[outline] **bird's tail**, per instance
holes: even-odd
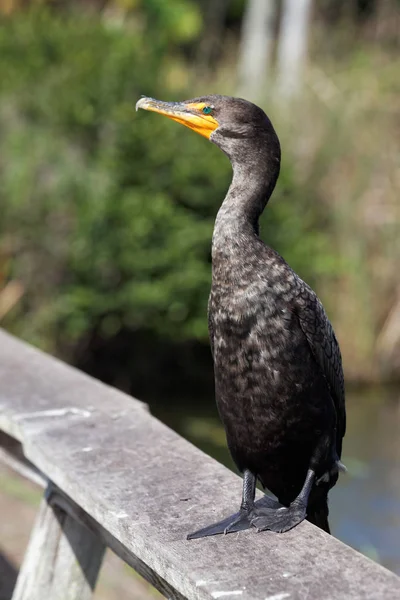
[[[318,503],[312,504],[308,506],[307,515],[307,520],[320,528],[326,532],[330,534],[330,530],[328,518],[329,512],[327,498],[321,499]]]

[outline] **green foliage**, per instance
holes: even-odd
[[[47,346],[57,338],[70,343],[99,325],[111,336],[121,326],[149,328],[174,337],[200,337],[206,334],[204,316],[209,278],[209,247],[216,202],[222,195],[229,179],[229,166],[221,155],[211,159],[213,150],[195,136],[184,136],[178,127],[166,120],[134,112],[134,105],[141,93],[166,97],[170,92],[161,84],[165,48],[159,43],[153,46],[145,31],[138,31],[133,21],[130,29],[118,30],[105,27],[100,21],[81,17],[61,18],[44,12],[5,21],[0,28],[0,76],[3,83],[0,108],[1,146],[0,157],[2,219],[0,225],[1,240],[13,255],[11,276],[24,282],[26,292],[18,329],[23,336]],[[157,30],[153,28],[152,35],[157,39]]]
[[[146,12],[137,11],[123,28],[112,27],[96,17],[56,15],[46,12],[17,15],[0,23],[0,78],[3,84],[0,99],[0,201],[1,205],[0,250],[11,255],[11,277],[22,281],[26,290],[20,312],[7,324],[24,337],[46,348],[63,348],[78,341],[85,334],[99,328],[104,336],[113,336],[121,328],[145,328],[174,339],[206,338],[206,306],[210,280],[210,243],[215,214],[229,184],[231,173],[229,162],[217,149],[192,133],[157,115],[134,113],[134,104],[141,94],[164,98],[191,96],[190,92],[168,89],[163,74],[174,62],[164,31],[164,2],[153,0],[146,3]],[[311,196],[298,205],[291,200],[294,178],[290,168],[285,165],[274,203],[263,226],[264,235],[307,277],[316,272],[310,256],[318,256],[322,236],[304,235],[314,224]],[[176,25],[180,6],[193,6],[180,0],[168,15],[171,20],[168,29],[179,41],[197,32],[197,25]],[[142,26],[151,16],[152,28]]]

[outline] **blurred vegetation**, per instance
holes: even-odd
[[[19,317],[15,322],[20,335],[48,348],[58,339],[70,343],[100,324],[103,334],[112,336],[122,327],[143,327],[173,338],[206,338],[206,304],[210,281],[210,242],[214,217],[230,179],[230,165],[218,150],[166,120],[135,114],[134,105],[141,93],[169,97],[170,89],[162,84],[165,50],[155,30],[156,48],[137,30],[107,28],[97,19],[84,17],[62,18],[39,12],[5,21],[0,31],[0,76],[3,83],[1,102],[1,234],[3,251],[12,255],[10,276],[24,282],[25,294]],[[314,270],[307,260],[322,243],[320,232],[309,238],[303,236],[304,229],[318,222],[311,209],[313,198],[305,198],[302,206],[280,203],[266,222],[267,234],[310,278]],[[295,184],[289,164],[285,167],[278,195],[293,193]],[[283,228],[275,225],[284,220]]]
[[[177,125],[154,115],[135,115],[134,104],[141,94],[167,99],[190,97],[213,90],[232,93],[232,59],[221,51],[219,67],[196,81],[195,48],[202,36],[207,4],[186,0],[123,0],[105,3],[101,12],[47,8],[43,4],[69,4],[37,2],[28,11],[15,11],[25,3],[9,2],[0,19],[0,277],[9,296],[0,297],[0,317],[4,326],[33,343],[74,361],[78,346],[95,332],[103,341],[114,340],[123,332],[146,332],[154,340],[161,338],[180,344],[195,340],[207,343],[206,308],[210,282],[210,243],[215,214],[230,182],[231,171],[228,161],[214,146]],[[387,50],[360,45],[340,55],[341,36],[329,41],[330,50],[319,52],[324,29],[321,22],[314,35],[321,61],[312,60],[307,77],[307,90],[289,115],[268,96],[264,104],[277,126],[284,154],[280,181],[262,225],[262,235],[322,296],[338,331],[351,377],[370,377],[375,359],[375,341],[396,297],[399,242],[395,133],[398,60]],[[233,2],[228,16],[237,24],[243,3]]]
[[[308,254],[314,273],[318,273],[316,287],[329,312],[341,343],[347,380],[367,380],[385,378],[399,379],[400,337],[395,332],[394,323],[400,316],[398,310],[400,279],[398,267],[400,259],[400,191],[398,142],[399,122],[397,100],[400,89],[396,73],[400,67],[399,55],[362,45],[341,60],[330,58],[310,66],[307,76],[307,89],[290,116],[277,114],[277,119],[284,118],[286,123],[281,123],[282,145],[296,172],[296,203],[302,201],[301,194],[308,191],[318,205],[319,214],[317,227],[331,251],[328,255],[322,247],[317,257]],[[390,342],[381,335],[388,326],[396,337]],[[297,181],[305,182],[306,190],[299,188]]]
[[[100,19],[83,15],[61,16],[41,11],[5,20],[0,30],[1,124],[1,233],[3,252],[12,256],[10,276],[24,282],[25,292],[20,315],[14,319],[18,334],[50,349],[58,339],[61,344],[75,342],[87,331],[100,325],[105,336],[113,336],[121,326],[136,328],[142,326],[170,336],[205,336],[202,314],[209,280],[208,255],[215,202],[223,193],[229,178],[229,167],[220,156],[214,158],[194,136],[187,139],[162,119],[155,119],[152,125],[135,115],[134,105],[140,94],[165,96],[169,92],[162,82],[167,41],[153,22],[154,45],[148,41],[146,31],[136,28],[107,27]],[[179,148],[178,160],[168,148]]]

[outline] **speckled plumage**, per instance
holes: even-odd
[[[210,137],[229,156],[234,172],[232,184],[217,216],[212,243],[212,285],[209,303],[209,331],[214,363],[217,406],[226,431],[229,448],[236,464],[241,471],[248,469],[286,506],[294,500],[302,488],[314,449],[324,436],[323,450],[314,466],[317,477],[331,471],[327,482],[314,485],[309,499],[308,518],[321,525],[318,513],[322,511],[322,527],[327,516],[327,492],[337,481],[336,459],[340,458],[345,425],[344,385],[340,350],[331,325],[321,303],[311,288],[298,277],[280,255],[264,244],[258,235],[258,219],[272,192],[279,174],[280,154],[279,142],[270,122],[261,109],[244,101],[221,97],[212,97],[216,115],[224,115],[221,126]]]
[[[135,107],[160,113],[189,127],[215,143],[230,159],[233,169],[232,183],[216,218],[212,244],[212,284],[208,311],[210,339],[214,362],[217,405],[225,428],[230,451],[243,476],[243,493],[239,512],[188,535],[188,539],[238,531],[254,527],[259,531],[266,530],[285,532],[299,524],[305,517],[329,532],[327,497],[328,491],[337,481],[345,422],[344,384],[340,351],[332,328],[320,302],[314,293],[274,250],[265,245],[258,235],[258,221],[274,189],[280,170],[280,144],[271,122],[260,108],[242,99],[214,95],[176,103],[165,102],[149,98],[141,98]],[[256,478],[279,498],[280,504],[267,496],[255,502]]]

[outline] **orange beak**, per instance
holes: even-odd
[[[158,113],[166,116],[171,119],[188,127],[208,139],[210,138],[211,134],[219,125],[218,121],[209,114],[203,114],[202,109],[207,105],[204,103],[191,103],[165,102],[157,100],[151,98],[143,97],[136,103],[136,110],[141,109]]]

